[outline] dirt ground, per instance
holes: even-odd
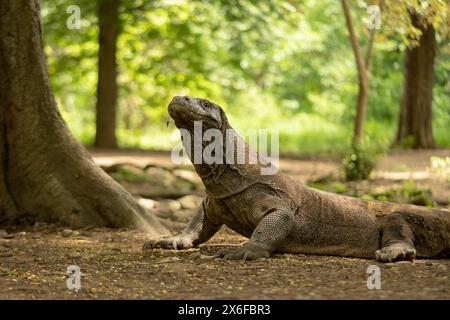
[[[147,236],[140,231],[88,228],[72,231],[63,226],[35,223],[37,224],[16,229],[0,230],[0,299],[434,299],[450,299],[450,260],[417,260],[413,262],[390,263],[384,264],[369,260],[322,256],[284,254],[261,260],[248,262],[224,261],[210,256],[224,246],[238,245],[246,239],[225,228],[198,249],[178,251],[166,251],[160,250],[142,251],[141,247]],[[423,186],[432,188],[443,200],[450,198],[450,185],[427,170],[430,155],[450,156],[450,150],[393,154],[382,160],[371,182],[362,184],[361,188],[373,185],[378,188],[400,184],[404,181],[412,178]],[[339,164],[331,161],[292,160],[282,160],[280,167],[301,182],[330,173],[338,174]],[[154,163],[163,164],[169,161],[167,154],[123,153],[94,153],[96,161],[102,165],[109,165],[119,162],[142,164]],[[68,265],[78,265],[81,270],[81,290],[68,290],[66,284]],[[381,273],[381,289],[367,289],[367,268],[371,265],[379,265]]]

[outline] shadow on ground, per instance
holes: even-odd
[[[423,260],[384,264],[369,260],[323,256],[278,254],[269,259],[247,262],[210,259],[214,252],[224,246],[238,245],[246,239],[225,228],[198,249],[179,251],[141,250],[147,235],[135,230],[117,230],[90,228],[71,230],[61,226],[38,223],[19,229],[0,230],[0,299],[450,299],[450,260]],[[168,154],[152,154],[140,152],[114,152],[110,153],[94,153],[96,161],[133,193],[147,209],[178,230],[184,227],[197,206],[203,190],[200,182],[189,166],[170,167]],[[377,194],[400,187],[412,179],[417,187],[431,192],[433,201],[442,207],[447,207],[450,199],[450,183],[440,178],[428,170],[429,158],[437,152],[439,156],[450,156],[450,150],[394,154],[382,160],[371,181],[342,186],[339,181],[339,163],[328,161],[317,161],[288,159],[281,162],[281,168],[300,182],[316,181],[327,176],[334,176],[326,187],[338,192],[356,192],[364,194]],[[68,265],[78,265],[81,270],[81,291],[69,290],[66,285]],[[381,289],[367,289],[367,267],[376,264],[381,269]]]
[[[158,250],[142,251],[141,247],[146,235],[138,231],[98,229],[83,230],[70,234],[53,225],[39,225],[24,231],[8,235],[0,240],[0,299],[450,299],[450,260],[417,260],[413,262],[390,263],[384,264],[369,260],[322,256],[282,254],[269,259],[248,262],[213,259],[208,257],[224,245],[237,245],[245,239],[227,230],[223,230],[199,249],[184,250],[179,252]],[[78,265],[81,270],[81,290],[77,292],[66,288],[66,271],[68,265]],[[381,290],[367,288],[367,266],[377,264],[381,270]]]

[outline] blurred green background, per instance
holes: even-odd
[[[174,95],[188,95],[208,98],[222,106],[228,113],[233,126],[243,130],[254,128],[271,128],[280,130],[280,150],[282,154],[315,155],[340,155],[350,147],[358,88],[357,74],[340,1],[335,0],[275,1],[138,1],[122,1],[120,9],[120,35],[118,41],[117,56],[119,92],[117,137],[120,147],[166,150],[171,148],[178,136],[174,126],[166,127],[168,103]],[[95,136],[95,112],[97,77],[98,27],[95,1],[43,0],[41,4],[45,49],[48,59],[50,77],[59,107],[73,134],[86,145],[92,144]],[[366,127],[367,138],[384,148],[394,140],[402,90],[405,41],[400,27],[390,26],[384,19],[382,27],[378,33],[374,47]],[[438,36],[433,97],[433,127],[435,140],[439,147],[450,147],[450,58],[448,38]],[[356,0],[352,5],[355,26],[363,49],[369,36],[363,23],[368,3]],[[64,27],[67,17],[66,8],[73,3],[81,7],[81,30],[70,30]]]

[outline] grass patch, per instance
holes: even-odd
[[[326,176],[326,177],[307,183],[308,186],[320,190],[361,198],[367,200],[371,200],[386,201],[395,203],[419,205],[429,207],[435,207],[436,203],[433,198],[431,190],[419,188],[413,181],[408,181],[403,184],[401,188],[390,189],[383,192],[373,193],[364,193],[359,190],[358,189],[357,185],[344,183],[342,182],[332,180],[332,176]]]
[[[120,181],[133,182],[150,182],[151,180],[149,176],[143,172],[144,173],[137,173],[136,171],[130,170],[126,168],[120,167],[115,172],[111,172],[110,174],[113,179],[120,182]]]
[[[376,200],[393,202],[397,203],[419,205],[428,207],[432,207],[437,206],[432,196],[431,190],[427,189],[421,189],[416,186],[414,182],[410,181],[403,184],[402,188],[390,190],[382,193],[363,195],[362,197],[366,199],[372,199]]]

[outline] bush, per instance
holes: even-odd
[[[375,167],[377,161],[378,153],[377,151],[362,144],[356,144],[352,146],[345,156],[343,160],[345,179],[347,181],[365,180],[369,178],[370,174]]]

